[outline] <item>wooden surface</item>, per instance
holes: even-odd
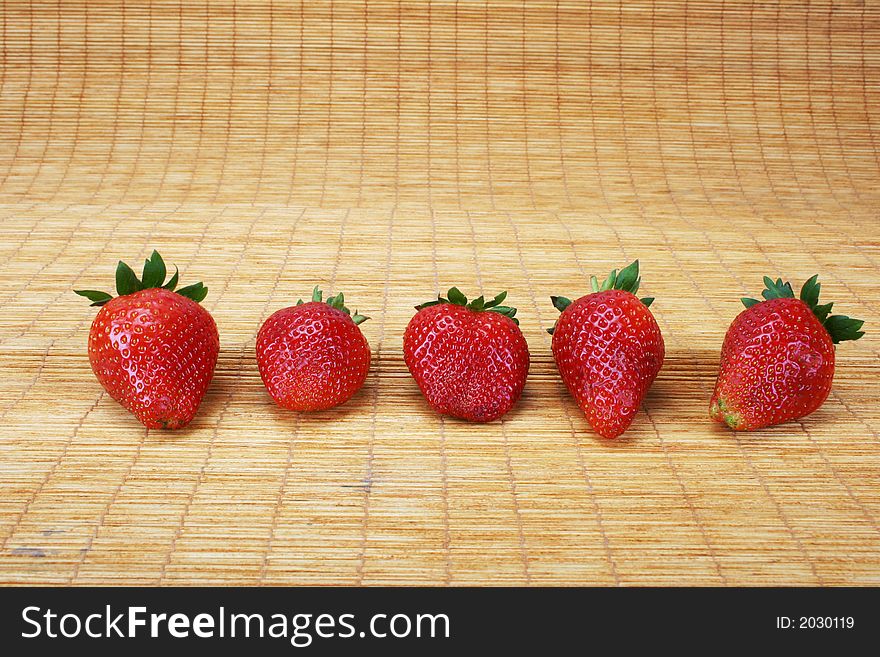
[[[693,2],[336,2],[6,2],[2,5],[0,100],[0,583],[65,584],[880,584],[880,412],[878,385],[880,342],[880,2]],[[89,368],[85,341],[94,312],[71,288],[109,288],[116,259],[137,263],[155,247],[191,281],[204,280],[223,345],[215,379],[192,428],[174,433],[148,432],[101,391]],[[820,272],[824,298],[867,322],[863,340],[841,346],[834,390],[823,408],[804,421],[740,436],[709,423],[707,410],[722,337],[744,294],[758,294],[763,273],[801,280]],[[583,294],[590,273],[603,274],[638,257],[667,345],[667,362],[629,433],[614,443],[592,435],[556,374],[550,351],[551,294]],[[437,417],[428,410],[401,359],[402,333],[415,305],[454,283],[471,295],[508,289],[533,354],[532,370],[521,404],[501,421],[480,427]],[[348,405],[330,412],[299,416],[274,407],[259,380],[252,349],[261,320],[317,284],[337,290],[373,319],[363,326],[375,354],[368,384]]]

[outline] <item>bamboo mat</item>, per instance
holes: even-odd
[[[863,2],[352,2],[6,2],[1,7],[0,126],[0,582],[8,584],[807,584],[880,584],[880,408],[877,383],[880,348],[880,2]],[[155,246],[187,281],[204,280],[223,345],[214,382],[192,427],[175,433],[146,431],[103,392],[90,371],[85,342],[94,311],[70,289],[110,287],[117,258],[136,264]],[[800,422],[740,436],[709,423],[707,409],[723,335],[743,295],[759,293],[764,273],[800,281],[820,272],[824,298],[867,322],[865,338],[840,346],[834,390],[824,408]],[[593,435],[557,377],[545,329],[556,316],[548,295],[585,293],[588,279],[640,257],[644,284],[667,342],[667,362],[628,434],[612,443]],[[478,427],[430,413],[402,363],[402,334],[414,306],[455,283],[471,295],[508,289],[532,352],[532,370],[521,404],[501,421]],[[301,416],[275,408],[260,383],[252,349],[261,320],[318,284],[337,290],[372,319],[363,326],[375,356],[368,384],[349,404],[329,412]]]

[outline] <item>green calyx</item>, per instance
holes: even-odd
[[[834,303],[819,304],[819,295],[822,285],[817,281],[818,273],[807,280],[803,285],[800,292],[799,299],[807,305],[819,321],[829,333],[834,344],[849,340],[856,340],[863,336],[864,332],[860,330],[864,324],[863,320],[854,319],[843,315],[829,315]],[[789,282],[783,282],[780,277],[774,281],[766,275],[763,279],[766,288],[762,291],[763,300],[768,300],[780,298],[795,298],[794,292]],[[746,309],[761,303],[758,299],[744,297],[741,300]]]
[[[315,285],[310,302],[322,302],[351,316],[355,324],[359,325],[369,319],[369,317],[361,315],[355,310],[353,315],[348,307],[344,306],[344,296],[341,292],[334,296],[330,296],[324,302],[322,291]],[[296,305],[299,306],[305,303],[302,299],[299,299]]]
[[[621,270],[613,270],[604,281],[600,284],[596,276],[590,276],[591,289],[592,293],[596,293],[609,290],[620,290],[629,292],[636,295],[640,286],[641,280],[639,273],[639,261],[636,260]],[[565,311],[571,304],[572,300],[559,296],[551,296],[551,301],[554,307],[561,312]],[[646,307],[650,307],[655,298],[651,297],[645,297],[640,300]],[[552,335],[555,330],[555,326],[546,331]]]
[[[176,290],[179,277],[179,272],[176,267],[173,276],[166,282],[167,268],[159,253],[154,250],[150,258],[146,260],[141,278],[124,262],[119,260],[116,271],[116,289],[118,296],[124,296],[143,290],[153,288],[164,288],[199,303],[206,297],[208,289],[200,282]],[[114,297],[110,294],[105,292],[92,290],[74,290],[75,293],[92,301],[91,306],[102,306]]]
[[[641,278],[639,274],[639,261],[637,259],[629,265],[619,271],[615,269],[608,276],[600,285],[596,276],[591,276],[591,289],[593,293],[609,290],[621,290],[629,292],[635,295],[638,291],[641,282]],[[650,307],[654,300],[653,296],[639,299],[646,307]]]
[[[517,309],[513,307],[500,305],[506,299],[507,293],[506,291],[500,293],[493,298],[487,301],[482,295],[475,299],[469,302],[466,296],[456,287],[452,287],[448,292],[446,298],[438,295],[437,299],[414,307],[417,311],[431,306],[448,303],[461,306],[476,312],[489,311],[498,313],[507,317],[518,325],[519,321],[516,318]]]

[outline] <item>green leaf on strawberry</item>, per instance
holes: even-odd
[[[833,343],[837,344],[844,341],[856,340],[863,336],[864,332],[860,330],[864,324],[863,320],[854,319],[847,316],[839,315],[833,315],[826,319],[823,325],[828,331],[832,338]]]
[[[603,292],[609,290],[620,290],[629,292],[634,295],[638,292],[641,281],[639,273],[639,261],[635,260],[621,270],[613,270],[600,285],[597,276],[590,276],[591,293]],[[566,297],[556,296],[551,296],[551,302],[558,311],[563,312],[571,305],[572,301]],[[639,299],[645,307],[650,307],[654,301],[655,297],[645,297]],[[554,333],[555,327],[546,330],[550,335]]]
[[[311,302],[325,303],[331,307],[351,316],[355,324],[359,325],[371,318],[359,314],[357,310],[352,314],[349,308],[344,305],[344,294],[340,292],[337,295],[328,297],[326,301],[323,300],[323,291],[316,285],[313,289]],[[303,300],[299,299],[295,306],[300,306],[304,304]]]
[[[179,277],[179,270],[175,266],[175,273],[169,281],[161,286],[165,289],[170,291],[174,291],[177,285]]]
[[[562,312],[569,306],[570,306],[573,301],[565,297],[555,296],[551,296],[551,301],[556,309]]]
[[[854,319],[844,315],[829,315],[834,303],[819,304],[819,296],[821,289],[821,285],[818,281],[818,273],[806,280],[800,291],[799,300],[806,304],[830,335],[834,344],[851,340],[856,340],[863,336],[864,332],[860,330],[864,324],[863,320]],[[766,276],[762,278],[765,285],[761,295],[765,301],[780,298],[795,298],[794,292],[789,282],[785,282],[780,278],[774,280]],[[746,308],[751,308],[762,301],[744,296],[741,300]]]
[[[175,292],[180,295],[190,299],[196,302],[201,302],[206,297],[208,289],[200,282],[181,288]]]
[[[119,261],[117,266],[116,275],[116,287],[118,296],[124,296],[139,291],[143,288],[141,283],[134,271],[126,263]]]
[[[206,297],[208,289],[201,282],[176,290],[179,277],[179,271],[175,266],[175,273],[169,281],[165,283],[167,272],[166,266],[160,254],[155,249],[149,258],[145,260],[142,277],[140,279],[132,268],[122,261],[118,262],[115,276],[117,296],[123,297],[145,289],[162,288],[176,293],[200,303]],[[92,306],[102,306],[111,300],[113,296],[105,292],[92,290],[74,290],[75,293],[92,301]]]
[[[87,290],[80,290],[75,293],[86,298],[93,302],[90,306],[101,306],[105,304],[114,297],[110,294],[101,291]]]
[[[637,293],[640,285],[641,279],[639,275],[639,261],[636,260],[627,266],[619,271],[615,269],[608,276],[600,285],[597,276],[590,277],[592,293],[614,289],[627,291],[633,294]]]
[[[164,262],[158,252],[154,250],[150,258],[145,261],[141,282],[143,288],[162,287],[166,276],[166,267]]]
[[[456,287],[449,288],[446,297],[438,295],[437,299],[415,306],[415,310],[421,310],[425,308],[437,305],[449,303],[465,307],[470,310],[477,312],[489,311],[501,314],[511,319],[517,326],[520,322],[515,317],[517,313],[517,309],[509,306],[499,305],[507,298],[507,292],[503,291],[487,302],[483,294],[469,303],[466,296]]]

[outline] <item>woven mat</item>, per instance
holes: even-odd
[[[880,337],[880,5],[875,2],[796,3],[704,2],[238,2],[65,2],[3,2],[0,117],[0,582],[11,584],[880,584]],[[183,281],[204,280],[223,343],[215,381],[190,429],[149,433],[101,391],[88,366],[85,339],[94,313],[71,288],[109,286],[117,258],[136,263],[155,247],[181,268]],[[818,271],[826,299],[868,323],[865,339],[840,346],[835,388],[824,407],[806,420],[738,436],[709,422],[707,408],[724,330],[739,309],[738,297],[759,292],[763,273],[801,281]],[[545,329],[555,319],[549,294],[580,295],[591,273],[602,274],[638,257],[667,345],[667,362],[630,431],[616,443],[599,440],[589,429],[556,374]],[[521,404],[502,421],[480,426],[439,418],[428,410],[401,359],[402,333],[415,305],[454,283],[472,295],[508,289],[533,355],[532,372]],[[276,409],[261,386],[253,355],[254,334],[263,319],[317,284],[339,290],[372,320],[363,327],[376,355],[367,385],[349,404],[330,412],[299,415]]]

